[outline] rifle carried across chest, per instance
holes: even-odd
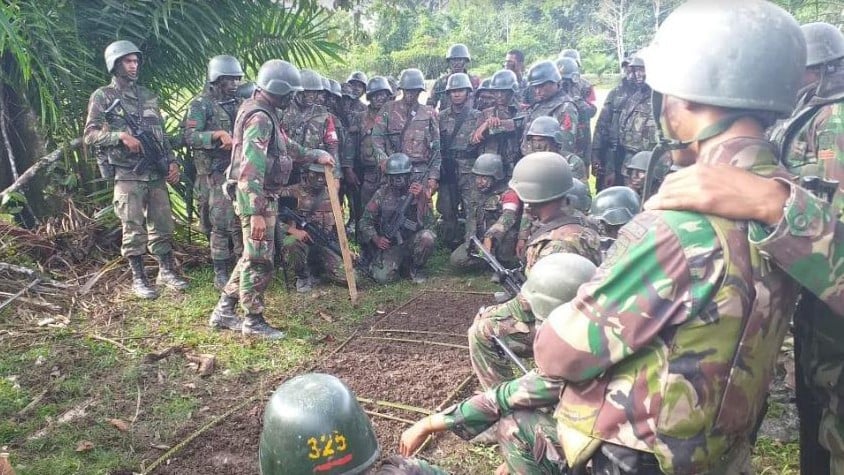
[[[136,174],[141,174],[150,171],[155,171],[163,175],[167,175],[169,168],[169,162],[166,151],[162,143],[148,131],[143,129],[136,119],[126,110],[120,98],[114,100],[110,106],[104,112],[107,117],[120,117],[126,124],[132,136],[140,142],[141,146],[141,158],[131,171]],[[118,109],[120,113],[116,112]]]

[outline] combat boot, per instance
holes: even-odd
[[[158,297],[158,293],[156,291],[151,285],[144,271],[143,256],[138,255],[128,257],[133,278],[132,285],[132,289],[136,296],[145,299],[154,299]]]
[[[296,291],[299,293],[307,293],[311,291],[313,287],[314,282],[309,273],[306,271],[302,273],[297,273],[296,282]]]
[[[421,284],[427,282],[427,276],[424,270],[421,266],[412,266],[410,270],[410,276],[413,283],[417,284]]]
[[[238,299],[227,295],[223,293],[213,311],[209,320],[209,326],[215,329],[228,329],[238,331],[242,331],[243,320],[236,315],[236,307]]]
[[[172,252],[168,252],[155,257],[159,264],[159,272],[156,281],[156,285],[163,285],[176,290],[185,290],[188,286],[188,282],[178,276],[175,272],[175,265]]]
[[[243,323],[241,331],[244,336],[256,336],[271,340],[277,340],[285,338],[285,333],[269,325],[264,319],[262,314],[247,314],[244,322]]]
[[[226,260],[213,260],[214,280],[214,286],[217,290],[222,291],[227,284],[229,279],[228,264]]]

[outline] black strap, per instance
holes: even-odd
[[[410,117],[406,121],[399,137],[400,141],[398,149],[399,153],[403,148],[404,142],[404,138],[405,134],[410,127],[412,122],[416,115],[418,109],[419,103],[415,103],[410,110]]]

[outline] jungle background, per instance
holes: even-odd
[[[111,190],[79,143],[91,91],[109,82],[101,54],[107,44],[117,39],[131,39],[144,51],[140,82],[160,94],[169,132],[176,134],[187,101],[202,89],[208,59],[217,54],[234,54],[243,63],[249,80],[266,59],[283,58],[343,82],[352,70],[396,75],[406,67],[418,67],[432,80],[446,71],[445,52],[452,43],[467,43],[473,56],[469,71],[486,78],[501,67],[506,52],[515,47],[525,52],[527,66],[569,47],[580,50],[585,75],[605,91],[617,82],[620,57],[647,44],[661,20],[682,2],[675,0],[415,0],[278,1],[272,0],[7,0],[0,4],[0,193],[0,474],[8,463],[19,473],[194,473],[176,465],[193,466],[197,473],[254,473],[254,445],[260,426],[261,400],[285,377],[311,367],[329,368],[325,361],[341,340],[400,308],[421,289],[405,284],[366,290],[360,303],[352,307],[342,289],[324,289],[304,297],[290,294],[279,277],[270,292],[269,303],[292,337],[277,346],[209,332],[203,325],[216,300],[207,260],[207,243],[199,233],[189,231],[185,186],[175,187],[171,194],[179,230],[177,256],[193,284],[186,295],[169,295],[151,303],[134,301],[126,291],[127,273],[119,255],[119,224],[110,209]],[[792,407],[775,401],[769,414],[785,421],[760,439],[755,462],[762,473],[797,473]],[[495,467],[495,451],[448,442],[422,454],[458,473],[485,473]],[[440,253],[433,264],[434,282],[425,285],[421,294],[457,290],[470,293],[494,290],[483,275],[455,275],[447,269],[447,255]],[[775,0],[801,22],[827,21],[840,26],[844,23],[844,3],[840,0]],[[371,364],[382,355],[362,352],[356,364]],[[457,304],[453,317],[471,321],[471,316]],[[420,367],[405,370],[412,376],[427,373]],[[464,294],[449,294],[456,303],[467,301]],[[216,440],[233,439],[231,447],[220,447]],[[32,178],[9,187],[28,171]],[[788,389],[787,367],[780,382]],[[208,357],[217,363],[208,371]]]

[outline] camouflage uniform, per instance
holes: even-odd
[[[170,253],[172,249],[172,237],[174,228],[168,190],[163,176],[154,169],[146,169],[137,174],[132,171],[141,158],[140,153],[130,153],[119,138],[120,132],[129,131],[124,121],[116,115],[109,118],[103,113],[116,99],[120,99],[127,113],[135,117],[138,123],[164,145],[169,163],[175,162],[168,140],[163,131],[163,121],[158,104],[158,97],[151,91],[136,84],[122,88],[114,77],[110,84],[95,90],[90,97],[84,135],[84,143],[93,149],[99,163],[112,169],[114,174],[114,210],[122,225],[122,239],[121,254],[126,257],[144,255],[147,248],[151,254],[158,256]]]
[[[481,113],[464,104],[460,112],[455,112],[451,106],[441,112],[439,118],[440,136],[443,148],[442,152],[443,160],[436,207],[442,219],[441,238],[444,242],[449,243],[459,240],[458,231],[458,208],[460,204],[468,220],[476,207],[477,198],[475,194],[474,177],[470,171],[478,155],[475,145],[470,144],[470,136],[476,130]],[[459,130],[454,130],[459,124]]]
[[[623,174],[627,163],[637,152],[652,150],[656,145],[657,132],[656,123],[653,117],[653,109],[651,103],[652,89],[643,86],[627,98],[622,107],[619,123],[619,142],[624,151],[624,158],[619,171]],[[615,183],[623,184],[623,179]]]
[[[375,119],[375,125],[372,131],[372,143],[375,150],[375,155],[383,159],[394,153],[402,152],[409,156],[413,164],[414,179],[419,180],[429,161],[433,159],[427,178],[440,179],[440,132],[436,113],[430,105],[414,104],[410,111],[402,101],[393,101],[384,105]]]
[[[300,102],[298,95],[291,105],[279,115],[281,126],[292,140],[304,147],[327,151],[339,163],[340,140],[335,116],[329,112],[325,106],[315,104],[311,105],[306,105]],[[297,166],[291,175],[290,183],[294,184],[299,182],[302,171]],[[341,167],[334,167],[335,178],[340,179]]]
[[[505,265],[515,265],[519,262],[515,254],[515,246],[518,235],[518,224],[521,213],[521,203],[515,192],[509,189],[506,183],[502,183],[483,194],[475,187],[477,203],[472,217],[467,216],[466,227],[466,241],[453,251],[450,257],[451,264],[458,267],[470,267],[478,263],[478,259],[469,255],[469,247],[467,243],[472,236],[482,239],[489,238],[493,239],[493,253],[499,262]]]
[[[521,148],[521,152],[523,156],[534,152],[549,151],[559,154],[565,159],[569,166],[573,177],[583,182],[587,182],[587,171],[585,162],[581,157],[574,153],[562,150],[555,143],[551,146],[543,147],[540,148],[534,147],[530,141],[526,141]],[[551,144],[552,140],[548,140],[549,144]]]
[[[380,185],[382,176],[379,164],[387,159],[382,149],[378,149],[375,145],[373,134],[377,119],[380,111],[370,106],[365,109],[365,114],[353,116],[351,120],[349,142],[344,158],[345,162],[343,166],[354,167],[360,184],[360,201],[364,207],[371,199]]]
[[[469,350],[473,371],[484,389],[490,389],[499,384],[514,378],[513,370],[507,357],[499,353],[491,338],[496,335],[516,354],[521,357],[532,356],[532,343],[537,325],[537,319],[533,312],[524,308],[519,296],[506,302],[489,307],[481,308],[475,316],[472,324],[468,331]]]
[[[450,96],[446,91],[446,87],[449,77],[454,73],[448,73],[440,76],[435,82],[432,88],[432,92],[428,97],[426,104],[441,112],[451,107],[451,100]],[[469,73],[468,71],[463,71],[469,76],[473,90],[477,90],[481,83],[480,77]],[[465,104],[466,107],[473,108],[472,94],[470,93]]]
[[[578,116],[578,120],[575,133],[575,139],[573,151],[584,163],[584,170],[590,162],[592,138],[591,129],[591,119],[597,114],[597,108],[594,104],[594,92],[592,89],[592,101],[580,94],[590,91],[582,89],[576,81],[571,88],[570,95],[577,109]],[[583,180],[576,175],[576,178]],[[585,83],[585,80],[580,81]]]
[[[618,240],[592,281],[581,287],[574,301],[555,310],[538,333],[533,346],[537,365],[543,374],[566,380],[555,415],[560,439],[567,461],[575,466],[600,454],[620,450],[643,456],[665,473],[734,473],[749,469],[750,435],[765,399],[765,393],[772,376],[774,362],[796,302],[798,288],[785,273],[771,267],[757,249],[747,245],[747,224],[688,212],[658,211],[639,214],[621,230]],[[725,140],[698,158],[698,164],[724,163],[768,175],[784,173],[770,144],[757,138],[734,138]]]
[[[541,257],[558,252],[568,252],[580,255],[587,258],[596,265],[601,264],[600,238],[596,230],[590,227],[585,217],[578,211],[572,210],[546,223],[536,222],[531,223],[528,234],[521,233],[526,238],[525,259],[525,274],[528,275],[532,267]]]
[[[196,168],[196,176],[195,193],[201,193],[203,189],[208,192],[206,197],[211,228],[210,243],[212,260],[222,261],[241,254],[243,246],[240,224],[235,215],[231,199],[224,194],[222,186],[225,181],[224,172],[231,160],[231,151],[220,149],[213,139],[213,132],[223,130],[232,135],[235,116],[241,101],[237,99],[222,105],[219,98],[207,87],[204,92],[190,103],[184,124],[184,136],[187,146],[193,150],[193,157]],[[233,254],[230,251],[230,241],[232,245]]]
[[[557,94],[545,101],[534,103],[529,110],[525,119],[521,143],[523,147],[527,139],[527,132],[532,121],[536,118],[542,116],[550,116],[555,118],[560,124],[561,129],[564,133],[568,132],[574,135],[579,122],[579,117],[577,108],[572,98],[561,89],[560,89]]]
[[[388,283],[398,279],[403,268],[408,267],[424,267],[433,251],[436,236],[432,229],[434,219],[430,200],[425,197],[425,191],[422,192],[423,200],[415,199],[406,210],[406,218],[415,225],[415,229],[402,228],[399,233],[401,239],[386,250],[380,250],[371,242],[374,237],[381,235],[383,228],[393,217],[402,198],[408,191],[404,190],[399,191],[388,185],[383,185],[376,192],[365,208],[360,222],[361,242],[366,247],[366,251],[371,259],[370,274],[377,283]]]
[[[436,466],[429,463],[424,460],[416,458],[411,458],[394,455],[387,458],[378,469],[374,471],[374,475],[448,475],[448,473]]]
[[[496,117],[504,121],[501,127],[488,130],[478,148],[478,154],[487,153],[492,153],[500,155],[504,163],[505,172],[508,177],[512,175],[512,170],[515,164],[521,156],[520,145],[522,132],[515,127],[515,123],[511,120],[519,114],[518,108],[514,106],[494,106],[483,111],[481,116],[478,120],[478,124],[482,124],[491,117]]]
[[[603,187],[603,177],[608,176],[615,176],[617,185],[622,183],[623,177],[621,142],[620,127],[622,109],[628,98],[634,91],[634,85],[625,77],[620,84],[610,91],[606,98],[597,120],[593,137],[591,157],[591,162],[594,168],[593,174],[598,178],[596,185],[599,192]]]
[[[240,304],[248,315],[262,314],[264,310],[263,295],[272,278],[274,246],[278,208],[277,198],[288,180],[294,164],[303,165],[310,160],[306,155],[307,149],[289,139],[278,125],[276,113],[254,99],[247,99],[240,107],[235,123],[232,150],[232,168],[239,164],[239,174],[236,185],[234,206],[236,214],[240,217],[245,249],[222,293],[230,298],[239,299]],[[266,233],[264,239],[259,241],[252,239],[250,219],[253,215],[262,215],[266,222]]]

